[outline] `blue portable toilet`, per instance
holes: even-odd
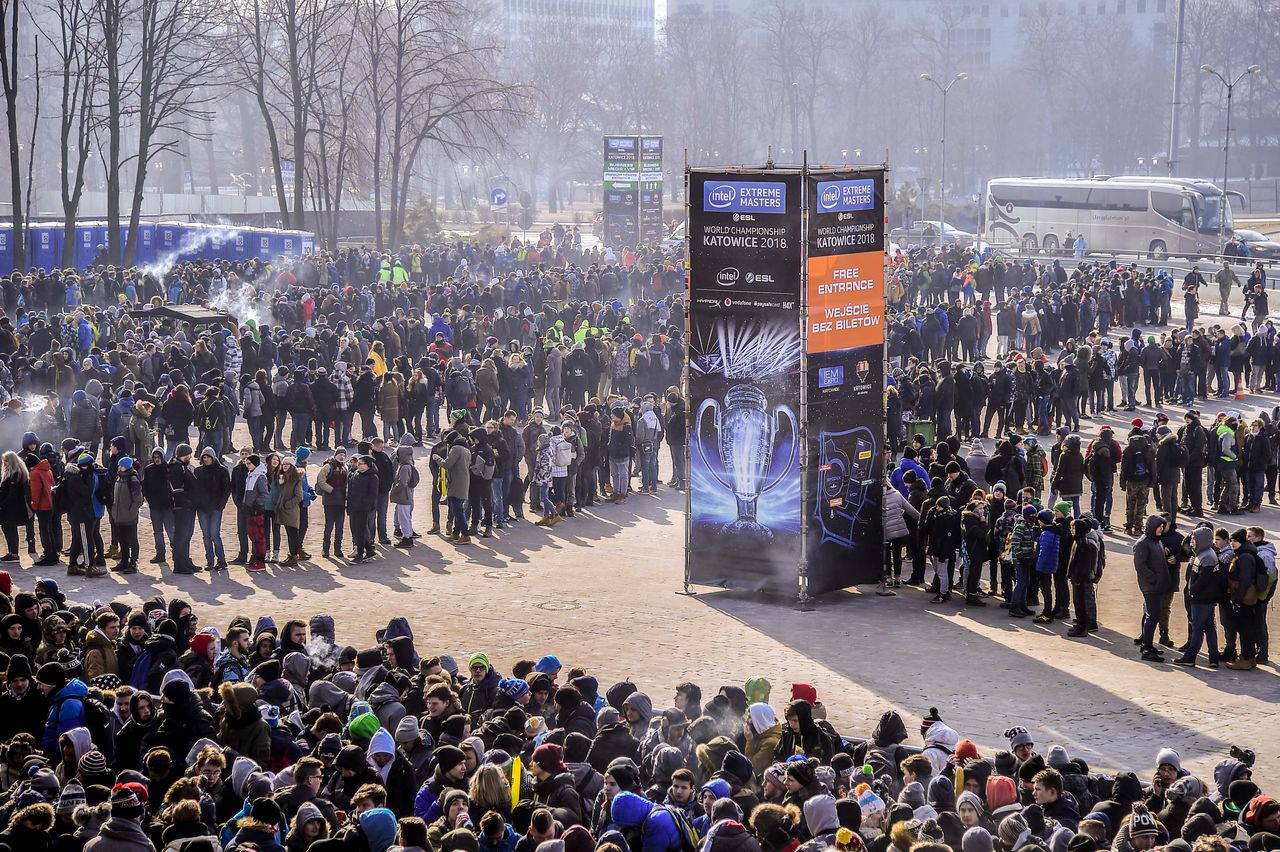
[[[183,236],[180,223],[171,222],[161,222],[156,224],[156,260],[176,258]]]
[[[315,254],[315,236],[313,233],[303,232],[301,236],[302,245],[301,252],[303,254]]]
[[[245,228],[238,228],[233,230],[228,239],[227,259],[238,262],[242,262],[252,257],[251,248],[251,243],[253,235],[251,229]]]
[[[97,241],[96,237],[99,230],[105,230],[105,223],[82,223],[75,226],[75,247],[72,257],[73,264],[79,270],[87,269],[92,263],[96,254]]]
[[[105,221],[94,225],[94,241],[95,253],[98,246],[110,246],[109,234],[111,229]]]
[[[37,224],[28,226],[28,268],[42,268],[47,270],[61,267],[61,261],[63,242],[63,230],[61,224]]]
[[[13,266],[13,228],[11,224],[0,226],[0,276],[8,276],[14,271]]]
[[[137,240],[135,246],[135,261],[138,266],[145,266],[155,263],[158,257],[157,244],[157,224],[141,221],[138,226]]]
[[[293,257],[300,253],[301,245],[301,239],[300,232],[294,231],[283,231],[280,235],[280,247],[276,254],[288,257]]]
[[[239,259],[236,240],[241,230],[232,225],[217,225],[211,247],[211,258],[217,260],[235,260]]]
[[[253,253],[255,257],[265,261],[268,261],[274,258],[272,247],[274,229],[255,229],[253,238],[255,247]]]

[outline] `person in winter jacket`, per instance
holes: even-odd
[[[1052,622],[1054,615],[1053,597],[1054,591],[1054,576],[1059,570],[1060,548],[1064,547],[1057,529],[1058,518],[1053,511],[1046,509],[1039,512],[1037,519],[1040,525],[1038,551],[1035,564],[1035,578],[1041,595],[1043,606],[1041,613],[1035,619],[1036,623],[1046,624]]]
[[[903,553],[910,540],[910,531],[905,518],[909,517],[918,522],[921,514],[887,479],[883,490],[884,508],[884,538],[889,554],[885,561],[888,588],[896,588],[901,585],[902,577]]]
[[[935,595],[931,602],[938,603],[950,601],[951,580],[954,573],[956,556],[961,542],[960,516],[952,509],[950,497],[944,494],[936,498],[933,505],[925,514],[921,524],[920,532],[924,542],[924,549],[934,570],[933,588]]]
[[[1125,534],[1137,536],[1142,533],[1142,520],[1146,513],[1148,495],[1155,478],[1155,457],[1147,436],[1141,432],[1141,420],[1134,420],[1135,433],[1131,434],[1122,455],[1120,469],[1120,487],[1126,496],[1126,519]]]
[[[211,570],[226,570],[227,564],[221,532],[223,513],[231,493],[231,477],[215,449],[206,446],[201,452],[198,466],[193,473],[196,484],[193,503],[204,543],[206,569]]]
[[[120,562],[113,570],[123,574],[136,574],[139,549],[138,526],[143,497],[142,485],[133,459],[126,456],[118,459],[113,498],[109,511],[115,541],[119,544]]]
[[[346,450],[339,447],[330,458],[321,465],[317,474],[315,489],[320,495],[325,521],[324,532],[322,540],[322,557],[329,558],[331,552],[338,558],[343,558],[344,554],[342,549],[346,503],[346,487],[349,474],[346,462]]]
[[[638,794],[626,790],[615,795],[610,805],[610,814],[613,824],[624,831],[635,829],[639,839],[639,846],[636,852],[679,852],[683,847],[679,825],[668,811]]]
[[[1260,596],[1258,585],[1259,574],[1266,574],[1259,561],[1257,547],[1249,540],[1246,530],[1241,529],[1231,533],[1230,544],[1234,554],[1227,566],[1227,591],[1232,623],[1237,628],[1239,639],[1239,656],[1226,667],[1236,670],[1248,670],[1256,667],[1258,629],[1256,624],[1258,603]]]
[[[1072,522],[1072,534],[1067,571],[1067,576],[1071,589],[1071,596],[1075,611],[1075,623],[1067,635],[1074,637],[1084,637],[1097,629],[1097,612],[1096,585],[1101,575],[1101,566],[1104,556],[1102,536],[1091,517],[1082,517]]]
[[[1184,592],[1189,608],[1191,629],[1184,654],[1173,661],[1175,665],[1195,667],[1202,643],[1207,643],[1209,667],[1216,668],[1220,661],[1215,613],[1223,601],[1226,579],[1214,542],[1213,530],[1207,526],[1198,526],[1190,533],[1195,554],[1188,567]]]
[[[395,504],[395,529],[399,530],[400,538],[395,542],[395,547],[406,548],[412,547],[416,534],[413,529],[412,515],[414,506],[414,493],[420,481],[420,476],[414,464],[412,446],[400,445],[396,453],[396,466],[390,496],[391,503]]]
[[[1158,515],[1150,515],[1146,520],[1143,536],[1133,545],[1134,564],[1139,590],[1143,599],[1142,627],[1139,642],[1142,659],[1150,661],[1163,661],[1163,654],[1154,645],[1155,632],[1158,625],[1164,595],[1170,590],[1172,579],[1168,566],[1177,562],[1176,557],[1166,549],[1160,540],[1165,531],[1166,525],[1165,519]]]

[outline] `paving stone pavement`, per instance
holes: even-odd
[[[875,597],[868,588],[830,594],[811,613],[755,594],[701,589],[695,597],[681,596],[684,495],[663,487],[659,496],[633,495],[624,506],[600,505],[547,531],[526,522],[496,537],[460,547],[430,536],[406,552],[385,546],[382,558],[360,565],[318,558],[292,569],[275,566],[255,576],[235,565],[228,571],[180,578],[147,562],[153,554],[149,528],[143,528],[141,570],[132,577],[56,577],[73,600],[143,599],[156,593],[190,599],[203,623],[223,628],[234,615],[304,618],[322,611],[334,615],[340,640],[364,648],[392,615],[408,615],[420,650],[464,659],[473,650],[486,650],[504,672],[517,660],[555,652],[567,666],[584,665],[606,685],[629,677],[666,707],[678,682],[693,679],[710,695],[723,683],[741,683],[750,675],[764,675],[774,683],[774,706],[782,707],[792,680],[813,682],[838,729],[865,737],[883,710],[902,711],[910,729],[930,707],[985,751],[1008,746],[1001,733],[1013,723],[1027,726],[1042,750],[1055,741],[1101,770],[1132,768],[1146,778],[1159,747],[1174,746],[1190,769],[1205,779],[1233,742],[1257,750],[1259,783],[1280,785],[1280,677],[1274,664],[1246,673],[1141,663],[1132,644],[1141,610],[1128,555],[1132,540],[1114,533],[1107,540],[1109,566],[1099,593],[1101,635],[1083,641],[1064,638],[1065,625],[1010,621],[999,608],[968,609],[961,603],[930,607],[927,593],[907,588],[894,598]],[[1236,516],[1232,527],[1254,522],[1280,532],[1280,510],[1267,505],[1260,514]],[[16,585],[27,589],[49,569],[32,568],[24,553],[24,567],[10,566]],[[315,510],[304,546],[318,557],[323,524]],[[431,510],[419,497],[414,523],[420,532],[429,527]],[[1249,412],[1280,402],[1273,394],[1235,405]],[[235,551],[234,513],[226,514],[223,539]],[[1187,636],[1175,604],[1173,639]],[[1123,437],[1129,417],[1110,420]],[[193,541],[193,559],[201,562],[201,545]],[[1272,632],[1280,627],[1272,606]],[[1182,409],[1168,408],[1178,422]]]

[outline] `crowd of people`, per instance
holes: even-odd
[[[102,576],[109,568],[133,574],[149,525],[155,562],[182,574],[243,564],[253,571],[313,558],[302,544],[310,523],[323,521],[322,557],[361,561],[379,556],[381,546],[411,547],[422,533],[412,525],[415,503],[430,501],[433,532],[461,546],[532,517],[547,528],[603,502],[623,503],[632,491],[657,495],[664,443],[672,461],[668,487],[684,488],[685,406],[679,386],[684,359],[684,280],[675,255],[660,248],[584,250],[577,230],[555,225],[532,244],[459,242],[380,254],[361,248],[265,263],[189,262],[160,273],[103,266],[84,271],[41,270],[0,280],[0,392],[5,408],[0,414],[0,523],[7,541],[0,563],[19,563],[24,532],[27,552],[42,567],[69,561],[68,574]],[[234,318],[201,326],[156,309],[207,304],[228,306]],[[222,539],[223,513],[235,511],[235,552]],[[197,524],[205,553],[200,565],[190,555]],[[425,470],[413,450],[428,448]]]
[[[1187,852],[1268,852],[1280,848],[1280,804],[1253,781],[1254,752],[1233,746],[1204,780],[1188,770],[1175,748],[1160,748],[1149,770],[1101,772],[1057,743],[1038,748],[1033,726],[1009,726],[1007,748],[983,752],[930,708],[913,736],[897,711],[886,711],[865,738],[835,729],[814,684],[791,682],[784,701],[760,675],[707,693],[694,681],[678,682],[666,710],[626,679],[605,687],[597,675],[548,655],[512,662],[508,675],[482,650],[455,657],[419,650],[409,621],[396,616],[361,649],[340,642],[334,618],[320,613],[306,621],[234,616],[225,627],[203,626],[191,605],[182,599],[84,604],[69,600],[52,579],[22,591],[0,570],[0,667],[0,850],[99,852],[668,852],[1012,852],[1141,852],[1157,848]]]
[[[1133,565],[1144,614],[1136,642],[1143,660],[1164,661],[1161,645],[1178,650],[1176,664],[1193,666],[1204,643],[1209,666],[1248,669],[1269,660],[1267,610],[1276,588],[1276,550],[1259,524],[1230,530],[1205,519],[1206,509],[1223,516],[1261,513],[1264,503],[1275,507],[1280,458],[1280,407],[1265,406],[1251,416],[1229,408],[1208,416],[1197,409],[1211,396],[1235,399],[1278,388],[1280,345],[1267,311],[1266,274],[1260,263],[1243,286],[1252,323],[1198,325],[1200,291],[1208,283],[1196,266],[1178,284],[1163,270],[1080,260],[1070,272],[1059,260],[1033,264],[953,247],[900,254],[892,258],[890,296],[900,310],[889,331],[890,375],[886,392],[890,461],[885,490],[886,585],[929,583],[935,602],[949,601],[957,579],[969,605],[982,606],[995,594],[1013,618],[1033,617],[1041,625],[1071,619],[1070,636],[1083,637],[1098,629],[1096,589],[1107,563],[1104,535],[1112,532],[1113,503],[1123,503],[1123,534],[1133,538]],[[1216,276],[1222,317],[1240,280],[1226,262]],[[1175,645],[1169,627],[1172,602],[1182,594],[1189,638]],[[1186,328],[1169,331],[1175,285],[1181,290]],[[1123,420],[1140,409],[1119,432],[1103,419]],[[903,556],[911,558],[910,576],[903,578]],[[1192,526],[1179,530],[1180,513]]]

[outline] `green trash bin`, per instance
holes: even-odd
[[[908,443],[916,433],[923,435],[927,446],[932,445],[936,443],[936,427],[932,420],[912,420],[906,422],[906,438]]]

